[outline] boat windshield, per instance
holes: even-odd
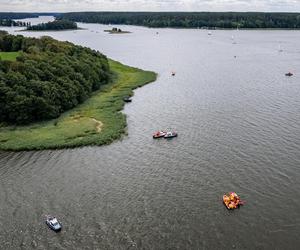
[[[54,218],[51,220],[51,224],[55,226],[56,224],[57,226],[58,222],[56,218]]]

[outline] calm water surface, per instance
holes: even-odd
[[[128,136],[108,146],[100,147],[87,147],[69,150],[11,153],[0,152],[0,249],[239,249],[300,249],[300,31],[214,31],[210,37],[205,30],[150,29],[141,27],[119,26],[125,30],[131,30],[132,34],[112,35],[102,32],[107,26],[95,24],[79,24],[87,30],[39,33],[22,32],[28,36],[49,35],[60,40],[66,40],[99,50],[110,57],[130,65],[158,72],[159,76],[157,81],[135,91],[134,101],[124,107],[128,118]],[[238,210],[230,212],[222,205],[221,198],[224,192],[236,191],[247,204]],[[45,214],[54,214],[63,222],[64,230],[57,235],[44,225]],[[172,128],[178,131],[179,137],[169,141],[151,139],[154,130]],[[290,70],[296,74],[289,79],[283,75]],[[176,77],[169,76],[172,70],[176,71]],[[284,52],[278,52],[279,44]],[[5,29],[14,32],[12,28]]]

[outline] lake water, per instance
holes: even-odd
[[[97,24],[79,24],[87,30],[55,32],[20,32],[27,36],[49,35],[60,40],[66,40],[98,50],[110,57],[129,65],[155,71],[159,74],[157,81],[135,91],[133,102],[125,106],[128,123],[128,136],[108,146],[98,147],[89,147],[67,150],[13,153],[9,152],[0,152],[0,249],[215,249],[300,249],[300,35],[300,31],[216,30],[209,36],[206,30],[157,29],[129,26],[118,26],[125,30],[130,30],[131,34],[113,35],[102,32],[109,27]],[[221,201],[223,193],[236,191],[247,204],[236,211],[228,211]],[[63,231],[56,235],[45,226],[44,219],[45,214],[54,214],[63,222]],[[152,140],[154,130],[174,128],[180,135],[172,140]],[[290,78],[283,75],[290,71],[296,74]],[[14,33],[15,28],[2,28]],[[171,77],[171,71],[176,71],[176,77]],[[40,17],[36,22],[50,18]]]

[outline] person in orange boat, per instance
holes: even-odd
[[[235,199],[236,201],[237,195],[237,194],[232,192],[231,194],[230,192],[230,200],[234,201]]]
[[[230,198],[228,196],[224,196],[224,201],[225,203],[229,203],[230,202]]]
[[[230,202],[228,206],[231,210],[232,209],[236,208],[236,206],[234,202]]]
[[[230,199],[235,205],[236,207],[239,203],[239,198],[237,194],[235,193],[230,193]]]

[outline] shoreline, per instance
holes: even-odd
[[[181,27],[169,26],[155,27],[143,25],[132,24],[128,24],[116,23],[118,24],[110,23],[112,24],[93,22],[78,22],[76,23],[89,24],[96,24],[108,26],[116,25],[121,26],[125,26],[142,27],[150,29],[173,29],[178,30],[176,29],[189,30],[193,29],[196,30],[212,31],[215,30],[285,30],[300,31],[300,28],[249,28],[235,27],[231,28],[213,27],[206,28],[198,27]],[[130,30],[129,33],[131,33]]]
[[[56,29],[48,30],[31,30],[25,29],[19,30],[15,30],[15,32],[50,32],[48,31],[52,32],[67,31],[71,31],[84,30],[88,30],[85,28],[79,28],[75,29],[68,29],[54,30]]]
[[[156,80],[157,74],[150,71],[146,71],[136,68],[124,65],[119,62],[109,59],[109,63],[114,75],[113,80],[99,90],[93,93],[92,96],[83,103],[72,109],[62,114],[59,118],[52,120],[39,122],[24,126],[0,126],[0,151],[24,151],[54,149],[63,149],[87,146],[96,146],[107,145],[120,138],[126,133],[127,122],[126,115],[121,112],[125,104],[123,100],[124,96],[133,96],[133,90]]]

